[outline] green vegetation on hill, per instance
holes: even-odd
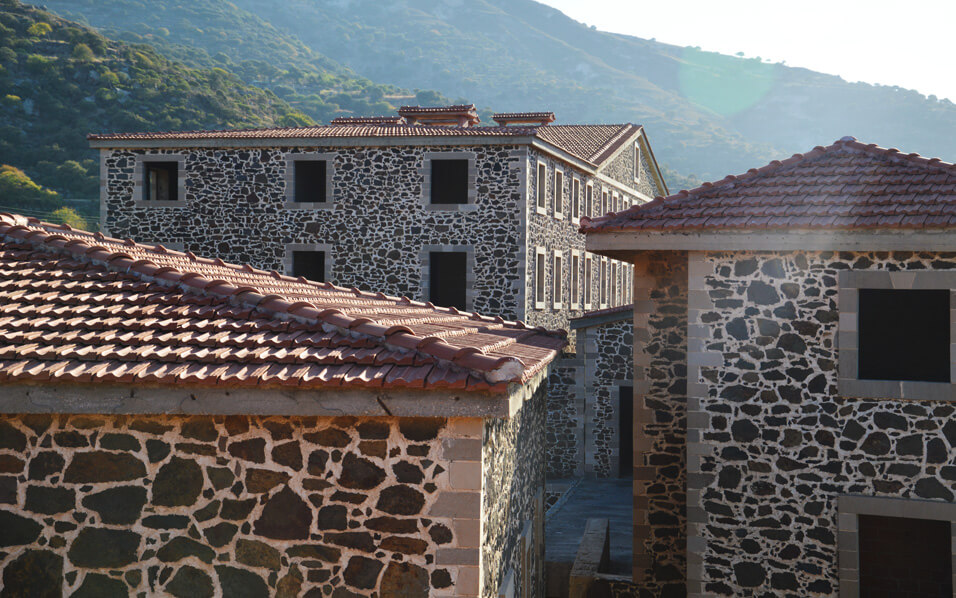
[[[415,94],[391,85],[380,85],[355,74],[351,69],[316,52],[294,36],[279,30],[274,25],[226,0],[43,0],[44,7],[60,15],[92,26],[108,37],[132,43],[147,43],[169,58],[195,68],[223,68],[235,74],[246,83],[271,90],[291,105],[319,122],[325,122],[339,115],[373,115],[393,113],[398,105],[416,101]],[[433,101],[446,104],[448,99],[434,93]]]
[[[65,205],[63,200],[57,192],[42,187],[36,183],[20,169],[0,163],[0,212],[8,212],[17,213],[22,215],[39,217],[52,222],[63,222],[69,224],[75,228],[87,229],[88,225],[85,219],[74,209]]]
[[[108,39],[90,29],[13,0],[0,0],[0,131],[0,162],[17,166],[34,179],[68,197],[90,198],[98,195],[98,165],[85,137],[91,132],[184,129],[312,124],[312,120],[272,93],[243,83],[238,77],[221,68],[194,69],[172,61],[146,45],[132,45]]]

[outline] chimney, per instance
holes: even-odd
[[[409,125],[450,126],[468,127],[476,125],[480,122],[475,105],[461,105],[430,107],[416,106],[403,106],[397,112]]]
[[[376,116],[372,117],[337,117],[331,120],[329,124],[338,126],[353,125],[379,126],[386,125],[398,125],[405,124],[404,118],[398,116]]]
[[[500,126],[518,125],[539,126],[547,125],[555,120],[555,116],[553,112],[523,112],[521,113],[497,113],[492,116],[493,120]]]

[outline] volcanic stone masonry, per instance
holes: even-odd
[[[485,470],[486,506],[523,519],[531,518],[528,501],[512,503],[516,496],[535,496],[534,484],[542,485],[543,459],[528,459],[541,446],[521,446],[539,435],[520,435],[521,428],[540,424],[544,407],[540,395],[531,410],[527,406],[514,421],[483,425],[481,419],[316,417],[25,415],[0,417],[0,561],[3,595],[145,596],[163,592],[176,597],[413,596],[478,593],[479,530],[504,548],[500,556],[512,563],[515,532],[505,520],[479,527],[483,435],[493,438],[484,451],[496,463]],[[504,463],[519,453],[528,470]]]
[[[845,494],[952,503],[956,497],[956,406],[950,400],[911,400],[843,397],[838,391],[837,338],[839,319],[839,277],[842,272],[930,272],[956,269],[956,254],[900,252],[842,253],[829,252],[690,253],[691,410],[688,416],[700,433],[688,442],[688,497],[691,595],[838,596],[838,497]]]

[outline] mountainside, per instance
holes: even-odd
[[[295,36],[282,31],[267,21],[225,0],[43,0],[44,7],[62,16],[94,27],[108,37],[130,43],[148,43],[164,55],[194,68],[219,67],[234,73],[245,82],[271,91],[318,122],[325,122],[338,115],[370,115],[394,112],[398,105],[416,102],[415,94],[395,86],[378,84],[358,75],[352,70],[305,45]],[[437,103],[446,102],[446,98],[432,92],[424,98]]]
[[[639,122],[645,124],[659,161],[679,171],[715,179],[852,134],[862,140],[947,159],[956,159],[956,105],[899,88],[853,83],[805,69],[710,53],[592,29],[532,0],[326,0],[233,0],[238,5],[287,32],[291,32],[310,47],[381,83],[429,88],[499,110],[554,109],[560,122]]]
[[[193,69],[166,58],[147,45],[130,45],[108,39],[90,29],[12,0],[1,0],[0,11],[0,162],[21,168],[38,183],[74,197],[92,198],[98,196],[98,164],[85,139],[89,132],[310,124],[311,120],[268,91],[245,84],[234,75],[222,69]]]

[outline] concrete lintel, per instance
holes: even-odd
[[[0,413],[177,414],[235,415],[338,416],[344,415],[508,418],[512,412],[512,396],[481,393],[464,393],[445,390],[432,391],[352,389],[335,388],[306,390],[290,389],[153,387],[95,384],[3,385],[0,395]],[[511,394],[524,395],[523,386]]]

